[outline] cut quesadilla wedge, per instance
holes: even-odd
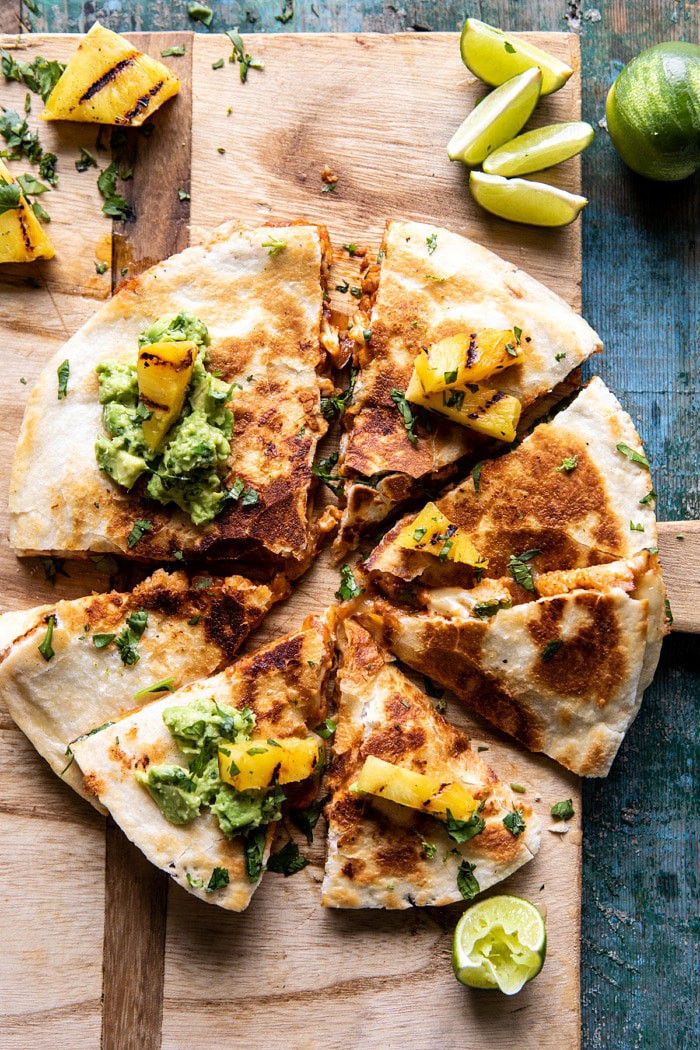
[[[510,596],[515,600],[528,600],[536,595],[538,573],[577,568],[632,558],[641,551],[657,547],[657,529],[649,468],[639,437],[630,418],[600,378],[595,377],[553,421],[540,425],[513,451],[480,464],[465,481],[435,502],[440,513],[466,535],[487,564],[478,570],[424,550],[401,545],[400,537],[417,515],[406,515],[383,539],[370,556],[364,569],[374,583],[393,594],[407,585],[473,587],[479,578],[522,580]]]
[[[299,574],[313,556],[318,529],[311,516],[312,465],[317,442],[328,426],[320,411],[320,391],[329,385],[325,345],[333,344],[323,300],[331,247],[324,227],[297,224],[244,230],[230,223],[213,232],[205,244],[192,247],[128,281],[50,361],[29,398],[14,460],[10,493],[11,545],[21,554],[44,552],[72,554],[109,551],[140,559],[174,560],[180,554],[255,561],[256,568]]]
[[[517,799],[470,746],[468,737],[438,714],[429,699],[398,670],[365,630],[350,618],[339,631],[342,660],[337,679],[337,725],[328,784],[333,794],[326,810],[328,822],[328,851],[321,900],[326,907],[404,909],[412,906],[443,905],[470,898],[508,876],[533,857],[539,846],[540,822],[520,795]],[[456,811],[435,804],[429,814],[425,783],[437,783],[437,798],[450,798]],[[398,796],[412,800],[410,805],[395,801]],[[363,784],[372,791],[360,791]]]
[[[95,798],[84,791],[82,778],[72,758],[73,740],[162,697],[165,691],[173,691],[228,664],[249,634],[258,625],[274,602],[288,595],[288,584],[279,576],[269,585],[254,583],[240,576],[189,578],[184,571],[169,574],[160,569],[129,593],[110,592],[0,616],[0,635],[7,644],[0,656],[0,695],[15,722],[58,776],[93,803]]]
[[[368,524],[377,524],[398,504],[447,479],[457,463],[489,447],[487,439],[464,426],[454,424],[431,412],[428,417],[403,398],[410,386],[416,361],[426,349],[449,336],[471,336],[487,330],[511,330],[522,351],[522,358],[484,383],[517,400],[524,410],[565,382],[572,371],[602,346],[597,335],[567,304],[537,281],[474,242],[449,231],[424,224],[394,221],[388,224],[378,264],[366,270],[359,310],[350,333],[363,333],[355,357],[359,368],[352,403],[345,415],[340,472],[346,476],[347,501],[335,550],[341,552],[354,545]]]
[[[128,837],[159,867],[190,893],[229,910],[243,911],[258,885],[268,857],[275,823],[287,792],[316,790],[310,778],[281,787],[273,768],[264,786],[240,791],[222,780],[219,765],[240,743],[248,743],[247,755],[268,760],[270,749],[282,754],[288,741],[314,737],[312,729],[324,719],[326,709],[325,688],[333,651],[327,623],[310,617],[300,631],[285,636],[237,662],[214,677],[201,680],[75,743],[74,754],[85,776],[85,786],[99,798]]]
[[[573,590],[565,591],[567,573],[550,573],[560,593],[515,605],[508,588],[512,581],[488,581],[490,590],[481,592],[477,603],[469,591],[444,587],[425,593],[425,609],[406,608],[382,598],[369,599],[358,615],[363,624],[409,666],[452,690],[466,705],[534,751],[541,751],[581,776],[605,776],[640,705],[643,692],[653,679],[666,627],[664,619],[665,592],[656,556],[645,552],[628,562],[606,564],[593,570],[572,570],[568,577]]]

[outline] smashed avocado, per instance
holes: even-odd
[[[98,436],[95,445],[97,464],[118,484],[130,490],[142,475],[150,474],[145,494],[163,504],[174,503],[189,514],[194,524],[203,524],[213,519],[222,507],[227,495],[219,472],[228,460],[234,415],[227,407],[233,388],[206,370],[207,347],[210,341],[206,325],[192,313],[182,312],[175,317],[161,318],[138,336],[139,347],[161,342],[195,341],[199,348],[182,411],[156,450],[150,450],[144,438],[143,423],[151,414],[139,397],[136,366],[107,360],[98,365],[99,400],[103,407],[102,421],[106,433]]]
[[[146,787],[165,818],[175,824],[187,824],[199,814],[203,807],[209,807],[216,817],[223,833],[230,838],[247,833],[280,818],[280,807],[285,797],[278,784],[264,790],[253,789],[242,791],[222,782],[219,775],[218,752],[220,746],[249,740],[256,721],[250,708],[239,710],[219,705],[213,700],[199,700],[187,704],[166,708],[163,713],[163,720],[183,754],[189,756],[189,766],[171,765],[150,766],[147,773],[136,772],[137,780]]]

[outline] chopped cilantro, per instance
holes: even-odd
[[[402,416],[407,435],[413,445],[417,445],[418,437],[415,432],[415,428],[418,421],[417,415],[413,410],[404,393],[396,388],[391,391],[390,396]]]
[[[354,286],[350,288],[350,293],[354,298],[359,299],[362,295],[362,291],[361,287]]]
[[[9,211],[19,208],[21,194],[20,187],[15,183],[12,184],[2,181],[0,176],[0,215],[4,214]]]
[[[283,874],[286,877],[292,876],[302,870],[309,864],[309,859],[300,854],[298,846],[291,838],[282,848],[270,857],[267,863],[266,869],[271,872]]]
[[[463,860],[460,865],[457,876],[457,886],[462,896],[466,900],[472,900],[480,891],[480,887],[476,878],[473,873],[476,866],[468,861]]]
[[[646,457],[624,443],[618,443],[616,446],[617,451],[626,456],[630,461],[641,465],[649,469],[650,465]]]
[[[287,246],[286,242],[278,239],[271,233],[269,239],[265,242],[262,243],[262,247],[268,247],[268,255],[275,256],[281,253]]]
[[[186,47],[184,43],[163,49],[160,53],[161,57],[179,57],[185,55],[186,51]]]
[[[213,17],[213,10],[204,4],[200,3],[195,0],[190,0],[187,5],[187,12],[190,19],[194,21],[199,21],[207,27],[210,27]],[[228,882],[228,878],[225,880]]]
[[[643,532],[644,528],[643,524],[639,523],[633,523],[630,519],[629,525],[630,531],[634,531]]]
[[[515,54],[517,50],[513,47],[514,46],[507,41],[504,44],[504,48],[507,53],[511,54]]]
[[[174,678],[169,677],[142,689],[133,696],[135,700],[150,694],[164,692],[172,692],[173,688]]]
[[[264,67],[261,61],[255,59],[245,51],[244,42],[238,31],[238,26],[233,30],[226,31],[225,35],[230,39],[233,49],[229,61],[233,63],[238,61],[240,78],[241,82],[245,83],[247,79],[249,69],[262,70]]]
[[[554,639],[547,642],[542,651],[541,655],[541,659],[544,664],[552,660],[565,643],[560,639]]]
[[[43,640],[38,647],[39,652],[47,662],[51,660],[55,654],[52,644],[53,633],[56,620],[55,616],[51,615],[48,619],[46,632]]]
[[[203,880],[199,877],[193,877],[189,872],[185,875],[189,886],[194,889],[201,889],[204,884]]]
[[[101,649],[106,647],[113,641],[116,636],[114,633],[97,633],[92,636],[93,645],[97,649]]]
[[[436,250],[437,244],[437,233],[433,232],[428,236],[426,238],[426,242],[428,249],[428,253],[431,254]]]
[[[59,401],[67,397],[67,389],[70,371],[70,365],[68,359],[66,359],[59,365],[57,370],[58,384],[58,388],[57,397]]]
[[[192,626],[196,625],[201,621],[202,617],[201,615],[196,615],[191,617],[188,621],[188,625]]]
[[[337,452],[312,465],[312,474],[316,477],[334,493],[338,497],[342,495],[344,488],[344,477],[334,472],[334,468],[338,461],[339,456]]]
[[[348,253],[352,258],[357,252],[357,247],[353,242],[341,245]]]
[[[103,275],[106,271],[108,267],[107,262],[99,262],[95,261],[95,270],[98,275]]]
[[[558,820],[562,820],[567,821],[574,816],[574,807],[571,799],[567,799],[556,803],[552,806],[550,811],[552,817]]]
[[[228,885],[230,881],[229,872],[227,868],[220,867],[216,866],[213,870],[205,891],[211,893]]]
[[[644,497],[639,500],[639,505],[645,505],[649,504],[657,499],[657,495],[656,491],[652,488]]]
[[[40,558],[46,581],[53,585],[57,575],[68,576],[64,568],[65,560],[48,556]]]
[[[485,619],[493,616],[502,609],[507,609],[511,608],[513,604],[512,599],[506,598],[498,598],[485,601],[474,605],[472,610],[475,616],[480,619]]]
[[[332,421],[336,414],[342,417],[353,397],[358,369],[351,369],[349,386],[345,391],[331,398],[323,397],[320,403],[321,412],[325,419]]]
[[[570,472],[577,468],[578,460],[577,454],[573,456],[564,458],[561,465],[557,468],[556,468],[558,472]]]
[[[262,873],[264,851],[266,840],[267,826],[263,825],[251,830],[245,837],[245,856],[246,870],[250,881],[255,883]]]
[[[135,521],[127,539],[127,545],[132,550],[141,540],[145,534],[153,529],[153,525],[151,521],[144,519],[140,519]]]
[[[503,824],[512,835],[516,837],[522,833],[526,829],[526,824],[523,818],[521,811],[514,807],[512,811],[503,818]]]
[[[191,194],[182,188],[178,188],[178,199],[182,202],[191,200]]]
[[[674,620],[669,600],[667,597],[664,602],[665,615],[665,619],[666,623],[669,627],[673,624]]]
[[[483,463],[479,461],[474,467],[472,472],[472,476],[474,487],[475,494],[479,494],[481,477],[483,467]]]
[[[558,362],[566,358],[567,355],[566,352],[560,352],[555,355],[555,360]]]
[[[529,563],[533,558],[542,553],[539,549],[532,549],[526,551],[519,555],[510,555],[509,562],[509,570],[516,583],[528,590],[534,593],[535,590],[532,567]]]
[[[219,58],[219,59],[212,63],[212,70],[217,70],[223,68],[225,63],[223,58]]]
[[[22,83],[34,93],[40,95],[45,103],[53,89],[65,70],[65,64],[55,60],[49,60],[37,55],[31,63],[25,63],[18,61],[8,52],[0,47],[1,65],[2,72],[6,79],[13,80]],[[27,2],[27,6],[31,9],[31,5]]]
[[[417,829],[415,832],[421,843],[423,857],[427,860],[432,860],[436,854],[437,846],[426,839]]]
[[[335,594],[336,599],[340,601],[346,601],[357,597],[361,594],[363,589],[356,583],[351,567],[346,564],[340,568],[341,583],[339,589]]]
[[[510,783],[510,789],[514,792],[520,794],[526,794],[526,788],[520,784],[514,783]]]
[[[448,808],[446,817],[443,823],[448,834],[453,840],[460,844],[466,843],[484,831],[485,827],[485,822],[480,815],[484,807],[483,801],[479,807],[471,816],[467,821],[456,820],[453,816]]]
[[[313,832],[324,807],[331,797],[330,792],[305,809],[294,809],[290,810],[289,815],[293,823],[305,834],[308,843],[313,842]]]

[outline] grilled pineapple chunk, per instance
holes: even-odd
[[[439,393],[426,393],[415,369],[405,395],[407,400],[440,414],[455,422],[484,435],[506,442],[511,442],[515,439],[517,425],[520,417],[521,405],[518,399],[503,392],[491,389],[459,390],[455,389],[445,390]]]
[[[427,394],[454,388],[464,389],[468,384],[477,383],[506,368],[521,361],[524,356],[520,343],[521,329],[502,330],[484,329],[477,333],[460,334],[447,337],[432,345],[427,352],[423,350],[416,358],[415,370]]]
[[[489,563],[482,558],[467,536],[443,514],[434,503],[429,502],[414,520],[401,531],[395,541],[400,548],[434,554],[442,561],[447,560],[471,565],[475,567],[484,568]]]
[[[54,247],[22,193],[15,190],[12,195],[17,197],[17,207],[12,206],[0,214],[0,263],[21,262],[30,262],[38,258],[52,258],[55,253]],[[0,160],[0,186],[16,186],[15,181],[4,163]]]
[[[195,341],[184,340],[176,342],[164,342],[146,345],[138,349],[137,374],[140,400],[153,415],[142,423],[144,436],[150,449],[155,450],[182,411],[198,350]]]
[[[322,746],[320,741],[315,735],[304,738],[289,738],[278,741],[267,739],[251,739],[239,744],[231,744],[219,750],[218,756],[221,779],[239,790],[267,788],[275,778],[279,784],[301,781],[310,776],[318,765]]]
[[[42,119],[139,126],[167,100],[179,92],[180,82],[164,64],[142,53],[121,36],[95,23],[69,61],[64,72],[51,93],[41,115]]]
[[[469,791],[458,782],[446,782],[441,778],[416,772],[370,755],[366,759],[357,780],[351,785],[350,790],[374,795],[413,809],[428,813],[438,818],[447,818],[448,812],[455,820],[467,821],[478,808],[478,804]]]

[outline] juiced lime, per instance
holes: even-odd
[[[588,202],[585,198],[543,183],[517,178],[509,179],[472,170],[470,174],[470,187],[475,200],[486,210],[502,218],[531,225],[555,227],[564,226],[574,221]]]
[[[488,84],[498,86],[517,74],[534,67],[539,67],[543,76],[541,94],[547,95],[561,88],[573,73],[572,68],[544,51],[514,35],[507,34],[496,28],[476,19],[468,18],[464,23],[460,43],[462,60],[472,73]]]
[[[594,131],[590,124],[580,121],[575,121],[541,127],[518,136],[492,152],[483,162],[483,170],[488,173],[507,177],[531,173],[560,163],[578,154],[590,144],[594,136]]]
[[[524,899],[508,895],[499,895],[477,902],[464,913],[458,923],[454,934],[452,960],[455,975],[462,984],[481,989],[499,989],[507,995],[514,995],[543,968],[546,952],[546,932],[544,920],[536,907]]]
[[[472,111],[452,137],[447,147],[450,160],[460,160],[471,166],[479,165],[490,152],[511,139],[522,127],[531,115],[539,98],[542,79],[539,69],[533,68],[514,77],[486,96]]]
[[[625,67],[611,87],[606,101],[606,115],[608,127],[613,143],[625,163],[637,173],[655,180],[670,181],[686,178],[700,168],[700,45],[680,42],[669,42],[656,45],[643,52]]]

